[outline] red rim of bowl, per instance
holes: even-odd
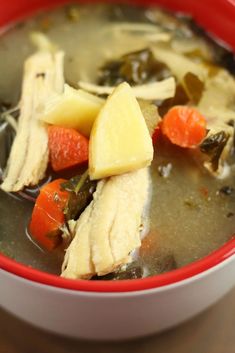
[[[81,280],[75,280],[67,279],[40,271],[17,262],[1,254],[0,255],[0,268],[20,277],[39,283],[55,287],[64,288],[64,289],[94,292],[127,292],[138,291],[161,287],[179,282],[197,275],[212,268],[235,255],[235,237],[234,237],[220,248],[209,255],[195,262],[178,269],[170,272],[141,279],[123,280],[115,281],[93,280],[95,281]]]
[[[205,257],[193,263],[176,270],[166,273],[142,279],[138,279],[115,281],[105,281],[101,280],[97,281],[75,280],[66,279],[58,276],[43,272],[17,262],[7,257],[0,253],[0,269],[29,280],[50,286],[79,291],[100,292],[129,292],[161,287],[188,279],[212,268],[235,255],[235,236],[231,240],[217,250]],[[235,12],[235,0],[208,0],[204,2],[196,0],[179,1],[177,0],[148,0],[148,4],[152,4],[157,3],[172,9],[192,13],[197,21],[199,23],[210,30],[229,44],[235,49],[235,40],[233,34],[235,26],[234,24]],[[28,2],[25,0],[13,0],[3,5],[9,10],[4,13],[4,11],[0,13],[0,24],[5,24],[16,18],[22,18],[29,15],[41,7],[46,7],[60,3],[64,3],[68,0],[57,0],[50,2],[47,0],[36,0]],[[146,4],[146,0],[129,0],[130,3]],[[210,7],[210,16],[204,9]],[[225,22],[228,26],[223,26]]]

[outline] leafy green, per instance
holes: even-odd
[[[220,157],[227,142],[229,137],[224,131],[221,131],[217,133],[212,135],[211,135],[204,140],[200,146],[200,150],[204,153],[208,155],[210,157],[210,161],[213,169],[215,172],[218,168],[219,162]]]
[[[127,54],[121,57],[120,59],[107,62],[104,66],[100,68],[98,79],[98,83],[101,85],[114,86],[119,84],[124,81],[125,81],[132,85],[135,85],[162,80],[171,76],[171,72],[165,64],[161,62],[156,60],[152,52],[149,48],[147,48],[142,50]]]
[[[76,176],[72,178],[68,181],[61,184],[61,188],[66,191],[70,192],[69,200],[64,211],[65,216],[67,221],[73,219],[77,219],[82,212],[91,201],[92,200],[92,196],[96,188],[97,182],[95,181],[91,181],[88,175],[87,170],[84,174]]]
[[[219,193],[225,195],[225,196],[229,196],[233,194],[235,190],[234,189],[233,187],[229,186],[224,186],[219,189]]]
[[[189,98],[192,103],[197,104],[200,100],[201,99],[204,88],[204,83],[194,74],[190,72],[189,72],[184,76],[183,80],[183,84],[185,91]]]

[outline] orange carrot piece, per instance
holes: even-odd
[[[202,114],[194,108],[189,107],[185,106],[176,106],[171,108],[164,117],[161,126],[163,134],[166,135],[171,142],[181,147],[190,148],[195,147],[200,144],[205,137],[207,132],[206,129],[206,120]]]
[[[48,131],[49,142],[50,160],[52,167],[54,171],[59,171],[71,167],[78,165],[88,160],[88,150],[89,142],[87,138],[82,135],[74,129],[70,128],[66,128],[55,126],[49,126]]]
[[[37,199],[34,207],[29,228],[30,235],[39,243],[39,245],[48,250],[53,250],[58,244],[60,240],[61,228],[65,222],[65,217],[63,212],[67,204],[69,196],[69,192],[61,190],[61,184],[67,180],[61,179],[57,179],[50,183],[43,186]]]

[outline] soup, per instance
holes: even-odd
[[[108,279],[142,278],[176,269],[201,258],[219,247],[232,237],[234,232],[235,196],[233,143],[234,137],[235,82],[233,76],[235,67],[232,54],[208,37],[189,17],[169,13],[158,8],[141,8],[124,5],[71,5],[54,11],[40,14],[6,31],[0,38],[0,97],[2,117],[0,130],[2,187],[0,201],[0,252],[29,266],[59,275],[63,264],[62,276],[69,278]],[[34,177],[28,171],[38,158],[40,168]],[[63,73],[63,52],[64,56],[64,78]],[[31,120],[36,115],[37,122]],[[154,154],[151,140],[153,136]],[[39,50],[35,51],[35,42]]]

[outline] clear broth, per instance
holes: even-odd
[[[136,262],[144,268],[144,276],[167,271],[173,268],[180,267],[205,256],[225,243],[235,233],[235,192],[230,195],[225,195],[219,192],[222,187],[228,185],[235,188],[234,173],[222,181],[212,177],[197,163],[197,152],[189,152],[171,145],[161,137],[155,149],[155,157],[151,167],[153,191],[150,213],[150,233],[145,237]],[[100,65],[108,59],[114,57],[118,57],[124,53],[144,48],[144,44],[136,40],[123,36],[120,41],[120,36],[109,30],[111,19],[137,21],[138,20],[148,22],[149,10],[143,11],[135,8],[131,11],[125,10],[121,7],[113,7],[101,5],[91,5],[73,7],[77,11],[77,18],[71,15],[71,8],[62,8],[46,14],[40,14],[36,17],[14,27],[0,37],[0,102],[16,104],[20,96],[23,62],[34,50],[29,40],[29,33],[33,30],[44,30],[49,38],[65,51],[65,76],[68,83],[76,87],[78,80],[94,79]],[[0,191],[0,251],[16,260],[32,267],[52,273],[59,274],[63,256],[63,249],[58,249],[50,254],[41,250],[29,238],[26,231],[34,203]],[[8,137],[7,128],[3,123],[0,130],[1,161],[3,159],[5,141]],[[169,177],[162,177],[160,170],[167,165],[170,170]]]

